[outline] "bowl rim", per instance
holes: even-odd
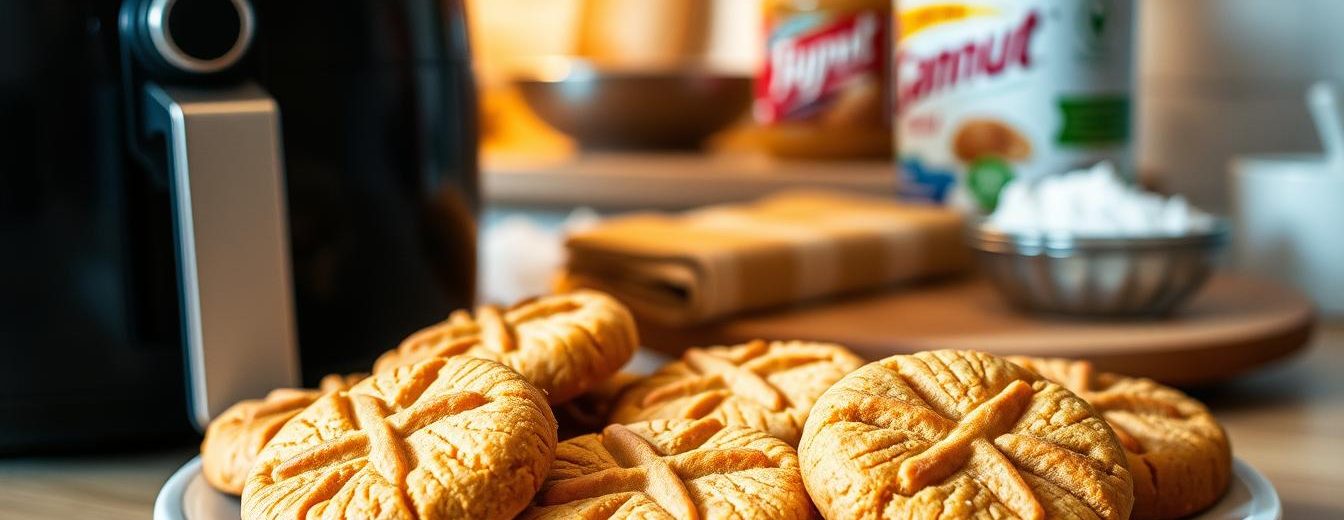
[[[1219,248],[1227,243],[1231,232],[1229,223],[1221,217],[1214,217],[1214,225],[1208,230],[1181,235],[1134,236],[1090,236],[1058,231],[1014,232],[1001,231],[988,226],[983,218],[974,220],[968,224],[966,239],[968,245],[977,250],[986,252],[1018,254],[1043,251],[1055,253],[1067,253],[1077,251],[1104,251],[1186,249],[1190,248],[1207,249]]]

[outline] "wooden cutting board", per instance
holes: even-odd
[[[974,277],[910,287],[754,315],[690,329],[665,329],[641,323],[642,338],[647,346],[673,354],[689,346],[737,343],[757,338],[829,341],[845,344],[867,359],[878,359],[895,354],[942,348],[975,349],[997,354],[1017,354],[1088,359],[1104,370],[1149,377],[1172,384],[1189,385],[1213,382],[1233,377],[1300,350],[1310,338],[1315,320],[1313,304],[1297,291],[1260,279],[1225,274],[1214,276],[1203,290],[1184,307],[1166,318],[1135,320],[1089,320],[1024,313],[1007,305],[984,279]]]

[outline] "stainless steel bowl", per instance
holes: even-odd
[[[1012,234],[996,231],[983,225],[974,225],[968,233],[969,245],[977,251],[982,269],[1001,293],[1013,304],[1029,310],[1092,317],[1137,317],[1162,315],[1178,307],[1203,285],[1212,271],[1217,254],[1228,238],[1227,226],[1221,222],[1209,232],[1180,236],[1145,238],[1085,238],[1055,234]]]
[[[638,69],[598,67],[585,59],[550,57],[539,60],[528,70],[518,75],[515,81],[528,105],[542,120],[577,140],[582,146],[594,148],[697,148],[707,137],[742,117],[750,103],[752,79],[745,75],[719,72],[695,66]]]

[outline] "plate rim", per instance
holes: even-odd
[[[1276,489],[1270,480],[1255,468],[1241,458],[1233,456],[1233,473],[1246,482],[1247,486],[1253,489],[1262,489],[1265,493],[1264,498],[1266,502],[1266,514],[1258,514],[1261,512],[1254,512],[1245,520],[1282,520],[1283,516],[1282,502]],[[1252,492],[1252,498],[1256,497],[1256,493]]]
[[[153,515],[154,520],[186,520],[184,501],[186,488],[201,472],[201,458],[197,454],[173,473],[161,488],[154,502]],[[1265,492],[1263,498],[1267,508],[1263,511],[1254,512],[1244,520],[1282,520],[1283,516],[1282,502],[1276,488],[1269,479],[1243,459],[1234,456],[1232,460],[1233,472],[1237,477],[1245,481],[1246,485],[1253,490],[1261,490]],[[1253,492],[1251,497],[1259,497]]]
[[[185,510],[183,502],[187,486],[196,476],[201,474],[201,464],[200,455],[196,455],[171,475],[162,487],[154,502],[153,515],[154,520],[185,520]]]

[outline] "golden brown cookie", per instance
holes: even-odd
[[[382,355],[373,366],[375,374],[433,357],[464,355],[494,360],[513,368],[545,393],[552,404],[561,404],[614,375],[629,359],[638,345],[638,337],[634,321],[627,309],[608,295],[594,291],[582,290],[569,293],[541,297],[521,302],[506,309],[490,306],[481,306],[474,317],[464,311],[456,311],[445,321],[412,334],[397,348]]]
[[[1225,432],[1205,406],[1179,391],[1147,379],[1095,371],[1089,362],[1061,359],[1010,357],[1009,360],[1062,385],[1089,402],[1108,422],[1119,438],[1127,456],[1134,481],[1135,503],[1131,517],[1136,520],[1162,520],[1186,517],[1216,503],[1226,491],[1231,477],[1231,448]]]
[[[797,444],[803,425],[814,402],[830,385],[863,364],[862,360],[840,345],[796,341],[782,342],[755,341],[737,346],[687,349],[680,361],[669,363],[653,374],[631,386],[622,396],[612,414],[611,423],[630,423],[654,419],[691,418],[715,418],[729,425],[739,425],[760,429],[793,445]]]
[[[319,390],[303,389],[277,389],[269,393],[264,399],[246,400],[235,404],[216,417],[208,426],[201,447],[202,473],[209,484],[217,490],[234,495],[241,493],[249,472],[256,457],[265,445],[287,421],[325,393],[349,388],[365,377],[364,373],[345,376],[332,374],[321,379]]]
[[[628,425],[610,425],[599,434],[589,434],[564,441],[557,448],[556,461],[533,506],[519,518],[528,519],[658,519],[681,520],[708,519],[806,519],[814,515],[800,477],[796,452],[784,442],[755,429],[725,425],[713,419],[696,420],[659,420]]]
[[[818,508],[826,518],[1087,518],[1126,519],[1133,503],[1132,482],[1119,441],[1092,407],[1063,387],[1004,360],[983,353],[945,350],[890,357],[864,366],[839,381],[818,400],[807,422],[799,449],[805,484]]]
[[[284,426],[259,454],[242,495],[242,517],[247,520],[287,518],[359,519],[507,519],[521,511],[541,485],[553,460],[557,426],[542,393],[511,369],[490,360],[461,356],[432,359],[372,376],[349,390],[325,394]]]

